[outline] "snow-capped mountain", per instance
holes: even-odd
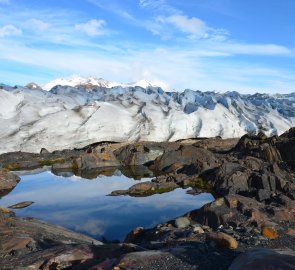
[[[62,78],[54,80],[50,82],[43,86],[43,89],[48,91],[52,89],[54,87],[59,85],[64,86],[80,87],[84,87],[86,90],[90,90],[96,87],[105,88],[111,88],[119,86],[124,87],[133,87],[138,86],[144,88],[150,87],[154,87],[158,86],[146,80],[140,80],[136,82],[128,83],[120,83],[108,81],[101,78],[90,77],[72,76],[68,78]]]
[[[222,136],[223,138],[238,137],[248,132],[255,133],[262,131],[269,135],[280,134],[295,125],[295,93],[283,95],[269,95],[265,94],[243,95],[236,92],[218,93],[187,90],[183,92],[165,92],[161,88],[149,86],[147,88],[129,86],[125,88],[121,86],[106,87],[102,86],[96,86],[89,91],[80,83],[78,87],[66,86],[56,86],[49,91],[31,89],[24,87],[17,88],[1,85],[0,90],[0,135],[1,143],[0,152],[23,151],[39,152],[43,146],[50,151],[58,149],[81,147],[99,141],[137,141],[141,140],[158,141],[172,141],[185,138]]]

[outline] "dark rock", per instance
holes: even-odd
[[[271,194],[269,190],[265,189],[258,189],[256,195],[257,200],[261,202],[270,198]]]
[[[49,154],[50,153],[46,148],[42,148],[40,151],[40,154]]]
[[[225,162],[219,167],[215,169],[208,171],[200,176],[211,185],[213,186],[215,191],[220,195],[237,194],[241,194],[249,192],[248,179],[250,178],[251,172],[244,167],[237,163]]]
[[[269,249],[265,249],[259,248],[260,249],[255,249],[247,251],[236,258],[232,264],[229,268],[229,270],[266,270],[270,269],[275,270],[295,270],[295,256],[294,252],[287,251],[285,255],[283,251],[279,251]]]
[[[168,145],[167,143],[142,142],[138,143],[130,144],[119,149],[114,152],[115,155],[118,160],[124,165],[142,165],[150,162],[155,160],[155,159],[163,154]],[[170,147],[172,146],[170,143]]]
[[[282,160],[280,153],[277,149],[273,144],[271,138],[267,138],[266,136],[252,136],[247,134],[241,137],[241,138],[234,149],[234,151],[238,153],[239,158],[241,158],[247,156],[251,156],[262,159],[271,163],[278,162]]]
[[[188,145],[184,145],[179,147],[180,148],[170,151],[166,151],[163,155],[159,157],[155,160],[153,169],[160,172],[175,172],[190,175],[198,174],[206,170],[219,166],[219,162],[213,153],[205,149],[192,146]]]

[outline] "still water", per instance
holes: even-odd
[[[67,177],[55,175],[49,171],[46,171],[28,175],[20,174],[21,180],[19,184],[7,195],[0,199],[0,206],[5,207],[24,201],[34,201],[34,204],[26,208],[13,210],[18,216],[38,218],[53,224],[60,225],[72,230],[83,233],[98,239],[104,237],[109,240],[123,240],[127,233],[135,227],[141,226],[145,228],[149,228],[154,226],[159,223],[167,221],[194,209],[199,208],[206,203],[213,200],[212,195],[205,193],[196,196],[188,195],[184,189],[177,189],[171,192],[163,194],[158,194],[148,197],[141,197],[119,196],[116,197],[108,196],[112,191],[122,189],[127,189],[136,183],[150,180],[152,178],[143,178],[136,180],[126,177],[117,169],[112,176],[100,176],[90,180],[71,175],[66,175]]]

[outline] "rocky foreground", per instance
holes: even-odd
[[[139,165],[144,176],[152,173],[157,176],[150,182],[138,183],[126,190],[115,190],[110,195],[148,196],[158,193],[168,192],[176,188],[192,187],[191,195],[209,191],[216,197],[215,201],[175,219],[158,225],[152,229],[134,228],[126,237],[123,243],[103,243],[77,233],[31,218],[18,218],[12,211],[1,208],[0,213],[0,269],[183,269],[228,269],[232,270],[261,269],[295,269],[295,127],[279,137],[267,137],[261,133],[256,136],[246,135],[239,139],[230,139],[212,138],[194,139],[161,143],[145,142],[129,144],[110,142],[101,142],[79,149],[56,151],[51,153],[44,149],[38,154],[17,152],[0,155],[0,196],[6,196],[21,180],[11,171],[18,170],[28,170],[50,165],[53,173],[58,174],[70,171],[87,178],[94,178],[99,174],[112,174],[113,169],[119,167],[125,174],[136,175]]]

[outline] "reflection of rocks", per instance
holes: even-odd
[[[0,169],[0,197],[3,196],[4,196],[10,192],[17,184],[20,180],[20,178],[14,174],[6,170]]]
[[[140,180],[143,178],[150,178],[154,176],[154,174],[148,167],[141,165],[137,165],[139,166],[123,166],[119,169],[126,177],[131,178],[136,180]]]
[[[89,170],[76,171],[75,174],[78,176],[88,179],[94,179],[100,176],[105,176],[110,177],[116,175],[120,175],[122,174],[129,178],[136,179],[134,180],[139,180],[143,178],[149,178],[154,176],[153,172],[149,170],[146,166],[127,166],[123,167],[119,166],[121,167],[101,167]],[[70,171],[69,172],[69,168],[60,168],[60,164],[57,164],[53,165],[51,170],[53,174],[58,175],[56,176],[70,177],[74,175],[74,172]]]

